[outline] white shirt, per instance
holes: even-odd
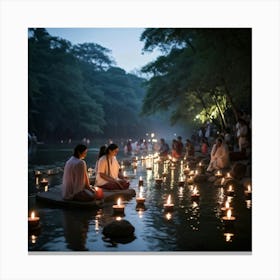
[[[106,155],[103,155],[98,161],[97,173],[96,178],[96,183],[94,183],[98,186],[101,186],[109,182],[107,181],[102,178],[101,179],[100,173],[104,173],[110,176],[115,179],[119,178],[118,177],[120,166],[116,158],[117,157],[108,157],[108,162]],[[108,165],[109,163],[109,167]]]
[[[64,199],[73,199],[74,195],[81,191],[85,188],[85,174],[87,174],[87,167],[85,161],[72,156],[66,163],[64,169],[62,188],[62,195]]]

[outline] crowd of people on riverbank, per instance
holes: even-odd
[[[210,122],[198,130],[197,135],[192,135],[190,139],[188,137],[183,144],[181,135],[173,139],[170,145],[166,142],[165,138],[160,138],[159,141],[150,142],[143,139],[134,143],[129,138],[123,147],[125,155],[135,155],[139,153],[157,152],[159,156],[164,158],[170,156],[176,159],[188,159],[194,157],[198,153],[202,156],[209,159],[209,164],[207,168],[207,172],[212,172],[219,169],[229,168],[230,160],[236,156],[240,158],[245,158],[249,156],[247,153],[251,146],[251,120],[246,116],[240,114],[234,129],[225,129],[221,132],[217,132],[216,135],[212,133]],[[88,176],[86,164],[84,160],[87,154],[87,145],[80,144],[75,147],[73,154],[65,164],[64,171],[62,189],[62,194],[64,199],[70,199],[81,201],[90,201],[97,198],[96,189],[91,187]],[[129,181],[123,177],[117,156],[120,147],[111,140],[109,144],[101,146],[95,166],[96,179],[95,183],[95,187],[107,190],[113,190],[117,189],[122,190],[129,188]]]

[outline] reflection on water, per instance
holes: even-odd
[[[30,251],[58,251],[123,252],[204,251],[251,251],[251,200],[245,199],[243,186],[234,186],[234,193],[229,193],[225,187],[215,185],[206,181],[194,184],[193,179],[196,171],[190,169],[190,175],[182,174],[188,163],[180,161],[172,165],[165,162],[161,163],[149,156],[148,165],[145,160],[140,158],[130,166],[125,166],[126,174],[130,178],[131,186],[136,192],[136,196],[128,201],[123,201],[125,208],[125,213],[122,218],[128,220],[135,228],[135,236],[125,240],[111,240],[103,236],[102,231],[106,224],[116,219],[113,212],[112,205],[107,205],[100,209],[86,210],[58,208],[36,202],[34,194],[39,191],[49,191],[53,186],[61,183],[62,173],[64,163],[71,153],[71,150],[56,151],[56,149],[48,152],[53,154],[47,156],[51,161],[46,161],[46,151],[38,149],[36,157],[37,163],[33,162],[29,166],[29,209],[36,209],[40,216],[41,225],[40,232],[35,233],[29,232],[28,245]],[[223,213],[222,208],[227,200],[230,204],[237,219],[231,227],[226,227],[222,219]],[[94,167],[97,151],[90,150],[86,159],[88,167]],[[172,211],[164,211],[164,205],[170,193],[174,207]],[[145,199],[144,204],[137,204],[136,198],[140,193]],[[163,182],[158,185],[155,181],[155,176],[164,178]],[[43,177],[48,180],[47,188],[40,183]],[[139,187],[139,176],[143,178],[143,186]],[[44,170],[57,170],[50,174]],[[197,197],[193,196],[194,192],[200,195]],[[180,182],[183,177],[185,182]]]

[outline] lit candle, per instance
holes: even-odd
[[[251,199],[252,194],[251,189],[251,185],[249,185],[248,184],[247,189],[245,192],[246,199]]]
[[[225,217],[224,215],[222,219],[225,221],[234,221],[236,219],[233,215],[232,217],[232,213],[231,209],[228,209]]]
[[[222,210],[224,214],[229,210],[232,210],[234,208],[230,207],[230,204],[228,200],[225,202],[225,203],[224,207],[221,207],[221,211]]]
[[[195,200],[199,199],[200,195],[198,192],[197,187],[195,186],[191,195],[191,197],[194,201]]]
[[[222,177],[223,176],[220,170],[218,170],[215,175],[217,177]]]
[[[224,224],[226,227],[233,226],[233,222],[234,222],[236,218],[233,215],[232,217],[232,213],[231,209],[228,209],[226,213],[226,216],[223,216],[222,219],[224,223]]]
[[[229,196],[233,196],[234,195],[234,191],[232,185],[229,185],[229,187],[227,191],[227,195]]]
[[[232,178],[230,172],[227,172],[226,177],[227,178]]]
[[[137,204],[144,204],[145,200],[145,199],[142,194],[142,188],[139,193],[139,195],[136,199]]]
[[[121,203],[121,198],[118,198],[117,203],[116,205],[113,205],[114,214],[119,214],[123,215],[124,214],[124,210],[125,206],[122,204]]]
[[[33,211],[32,210],[31,215],[32,216],[28,217],[28,226],[32,228],[37,227],[39,224],[40,218],[35,216],[35,212]]]
[[[224,235],[227,243],[228,242],[232,242],[232,239],[234,235],[233,233],[224,233]]]
[[[165,205],[164,203],[164,207],[165,211],[173,211],[174,208],[174,204],[171,203],[171,195],[168,195],[167,201]]]
[[[123,175],[124,179],[127,179],[128,177],[126,171],[123,171]]]

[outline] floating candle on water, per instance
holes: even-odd
[[[224,215],[228,210],[232,210],[234,208],[230,207],[230,204],[228,200],[225,202],[225,203],[224,207],[221,207],[221,210],[224,211]]]
[[[199,199],[200,195],[198,191],[196,186],[195,186],[192,192],[191,197],[193,200]]]
[[[232,178],[230,172],[227,172],[226,177],[227,178]]]
[[[229,187],[227,191],[227,195],[229,196],[233,196],[234,194],[233,186],[231,185],[229,185]]]
[[[173,211],[174,207],[174,205],[175,204],[171,203],[171,195],[168,195],[167,201],[165,205],[164,203],[164,207],[165,211]]]
[[[232,237],[235,235],[232,233],[224,233],[224,235],[227,243],[228,242],[232,242]]]
[[[223,175],[219,169],[215,174],[216,177],[222,177]]]
[[[38,226],[39,224],[40,218],[35,216],[35,212],[33,211],[32,210],[31,215],[32,216],[28,217],[28,226],[33,228]]]
[[[114,214],[124,214],[124,211],[125,205],[121,204],[121,198],[118,198],[117,203],[118,204],[113,205]]]
[[[231,226],[232,226],[234,221],[235,221],[236,218],[233,215],[232,217],[232,213],[231,209],[228,209],[226,215],[227,216],[223,216],[222,219],[226,227]]]
[[[142,194],[142,190],[140,190],[139,195],[136,199],[137,204],[144,204],[145,200],[145,199]]]
[[[245,190],[245,195],[247,199],[251,199],[252,194],[251,189],[251,185],[248,185],[247,188],[246,192]]]

